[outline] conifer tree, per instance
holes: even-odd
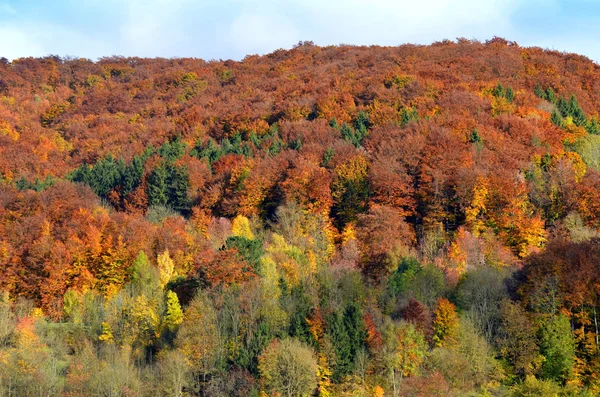
[[[544,91],[542,87],[539,83],[535,85],[534,92],[534,93],[537,97],[541,99],[548,100],[548,97],[546,91]]]
[[[158,206],[167,206],[169,201],[168,192],[168,176],[167,169],[163,166],[159,166],[151,173],[148,179],[148,184],[147,188],[148,200],[149,205]]]

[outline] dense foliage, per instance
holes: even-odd
[[[372,47],[318,47],[309,42],[261,57],[248,55],[242,62],[177,59],[104,58],[96,62],[55,57],[0,60],[0,339],[0,395],[132,396],[153,395],[194,396],[463,396],[597,395],[600,391],[598,308],[600,301],[600,66],[581,56],[528,48],[497,38],[484,43],[461,39],[426,46]]]

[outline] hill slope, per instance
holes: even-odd
[[[199,288],[208,292],[197,305],[223,305],[222,298],[252,301],[269,314],[241,313],[246,331],[228,323],[227,337],[240,344],[212,368],[190,369],[195,375],[215,375],[224,368],[247,371],[244,381],[265,376],[256,360],[270,339],[287,335],[308,343],[319,355],[319,366],[330,365],[339,394],[354,369],[358,343],[372,354],[371,386],[396,387],[375,359],[383,355],[379,340],[392,318],[411,321],[411,310],[423,311],[418,334],[433,346],[443,346],[439,323],[426,320],[432,310],[440,320],[448,297],[473,324],[473,331],[491,344],[489,355],[504,361],[515,380],[533,374],[562,383],[595,385],[598,361],[596,316],[597,230],[600,225],[600,67],[585,57],[520,46],[497,38],[488,42],[446,41],[427,46],[371,47],[317,47],[308,42],[264,56],[248,56],[242,62],[181,59],[104,58],[97,61],[51,57],[0,62],[0,288],[11,296],[31,299],[50,320],[74,321],[73,304],[84,314],[86,294],[96,294],[107,312],[89,323],[90,343],[116,338],[118,344],[131,346],[140,359],[172,345],[177,327],[165,328],[167,301],[147,289],[153,274],[160,279],[158,290],[176,291],[178,300],[187,305]],[[577,345],[576,362],[548,369],[537,357],[554,360],[553,351],[533,322],[550,316],[559,328],[567,315],[575,331],[566,333]],[[443,365],[443,351],[432,349],[426,377],[459,391],[479,387],[492,379],[492,366],[482,382],[459,380]],[[510,333],[510,322],[527,322],[536,352],[525,359],[495,340]],[[107,314],[115,296],[125,296],[143,313],[129,326]],[[503,292],[493,298],[468,295],[470,277],[482,277]],[[495,318],[484,318],[471,303],[490,298]],[[343,332],[357,339],[348,352],[340,350],[339,329],[357,323]],[[115,326],[141,328],[141,318],[157,317],[146,336]],[[253,338],[262,326],[270,327],[261,346]],[[257,293],[256,297],[240,296],[239,285]],[[557,298],[549,310],[542,296],[555,294]],[[283,343],[271,349],[306,349]],[[206,378],[193,386],[207,391]],[[416,377],[411,388],[424,388]],[[418,373],[405,368],[403,377]]]

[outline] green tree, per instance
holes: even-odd
[[[539,98],[546,100],[548,99],[547,93],[546,92],[539,83],[535,86],[534,90],[534,94]]]
[[[542,374],[545,378],[554,380],[560,382],[565,382],[571,378],[575,355],[575,341],[571,330],[571,326],[568,318],[560,314],[547,319],[544,319],[539,331],[539,342],[541,354],[546,358],[542,364]]]
[[[509,102],[513,102],[514,98],[515,98],[515,94],[512,88],[510,87],[509,86],[506,90],[505,96],[506,98]]]
[[[555,111],[553,111],[550,121],[555,125],[558,127],[563,128],[564,126],[564,122],[563,118],[559,112]]]
[[[147,192],[149,205],[156,206],[167,206],[169,202],[168,187],[168,173],[165,166],[159,166],[149,175],[148,180]]]
[[[553,87],[548,87],[546,91],[546,99],[551,103],[556,104],[557,98],[556,94],[552,88]]]
[[[165,298],[165,312],[163,318],[163,327],[167,332],[171,334],[175,334],[179,326],[183,321],[184,316],[179,302],[178,296],[172,291],[167,291]]]

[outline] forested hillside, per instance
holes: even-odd
[[[0,61],[0,396],[545,396],[591,396],[600,394],[600,118],[600,66],[582,56],[520,46],[499,37],[484,43],[465,40],[393,47],[316,46],[308,42],[264,56],[247,56],[242,62],[108,57],[96,61],[52,57]]]

